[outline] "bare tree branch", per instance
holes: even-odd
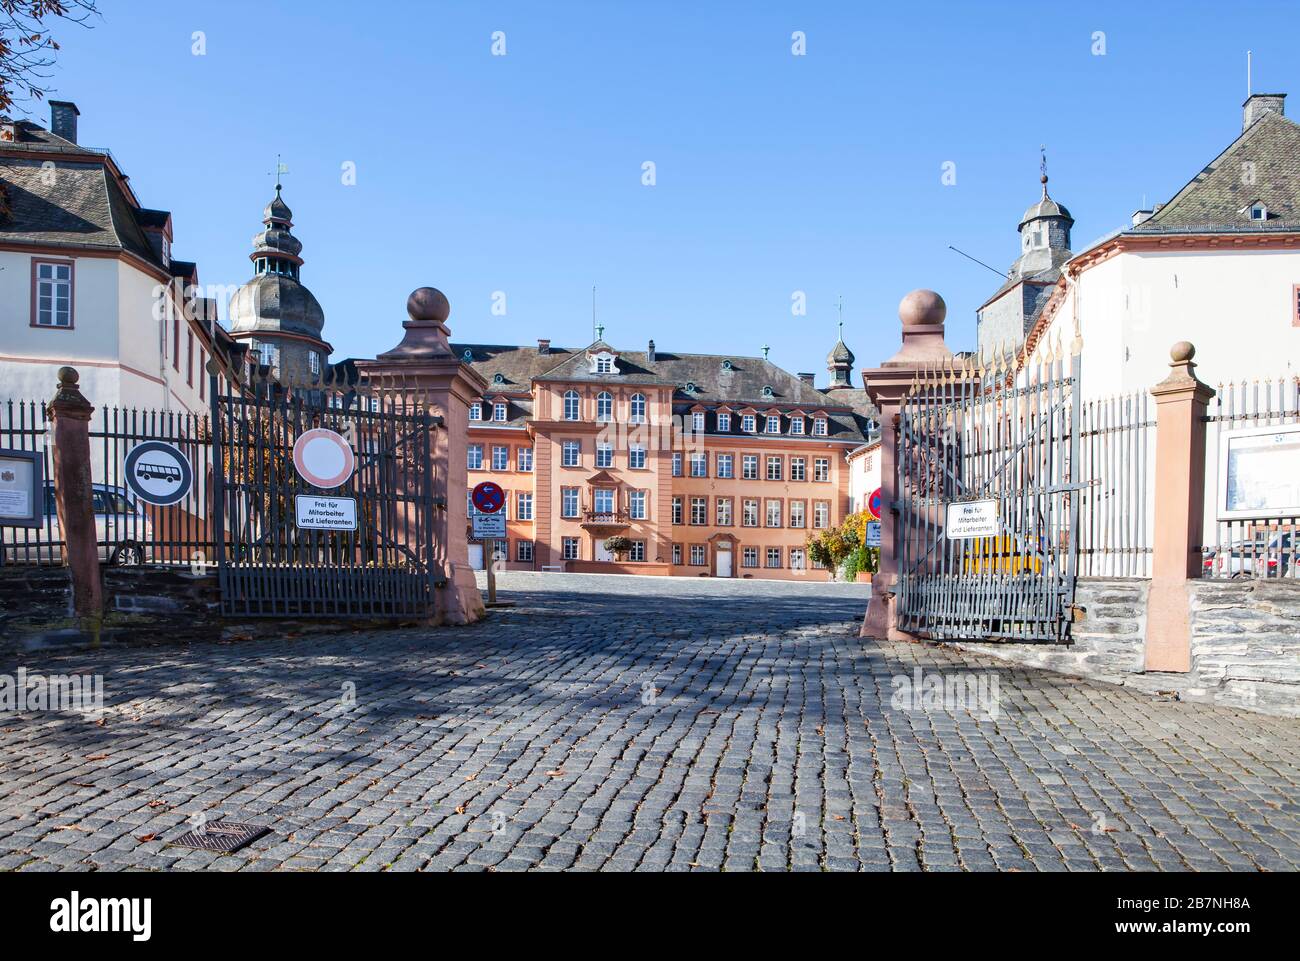
[[[0,0],[0,114],[6,114],[20,102],[42,99],[49,88],[44,84],[51,76],[60,46],[53,36],[50,21],[61,20],[89,28],[91,17],[98,17],[97,0]]]

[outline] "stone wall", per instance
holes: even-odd
[[[1113,682],[1154,693],[1289,716],[1300,716],[1300,580],[1194,580],[1187,584],[1192,636],[1192,671],[1187,674],[1143,672],[1148,581],[1133,579],[1079,579],[1075,605],[1080,609],[1069,645],[991,643],[954,645],[1015,663]]]

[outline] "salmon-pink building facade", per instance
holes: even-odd
[[[454,349],[487,380],[488,388],[471,411],[467,449],[468,486],[491,479],[507,492],[507,538],[497,546],[497,562],[508,569],[756,578],[829,578],[807,557],[807,536],[841,522],[849,509],[849,452],[861,446],[875,427],[866,393],[848,386],[853,356],[840,340],[829,358],[832,385],[821,391],[810,374],[789,374],[764,358],[658,352],[652,341],[645,351],[620,351],[600,340],[583,349],[552,348],[544,339],[535,347],[454,344]],[[483,566],[490,549],[471,541],[471,564]],[[626,538],[621,552],[605,548],[607,539]]]

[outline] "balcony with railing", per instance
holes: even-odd
[[[629,526],[631,518],[628,511],[584,511],[582,526],[587,529],[602,529],[625,528]]]

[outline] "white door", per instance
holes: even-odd
[[[715,551],[717,574],[718,577],[732,577],[732,562],[733,552],[729,544],[725,544],[719,543]]]
[[[596,561],[615,561],[613,553],[605,548],[603,540],[596,540],[594,554]]]
[[[469,563],[472,568],[477,570],[481,570],[485,569],[484,560],[484,547],[482,543],[472,543],[468,543]]]

